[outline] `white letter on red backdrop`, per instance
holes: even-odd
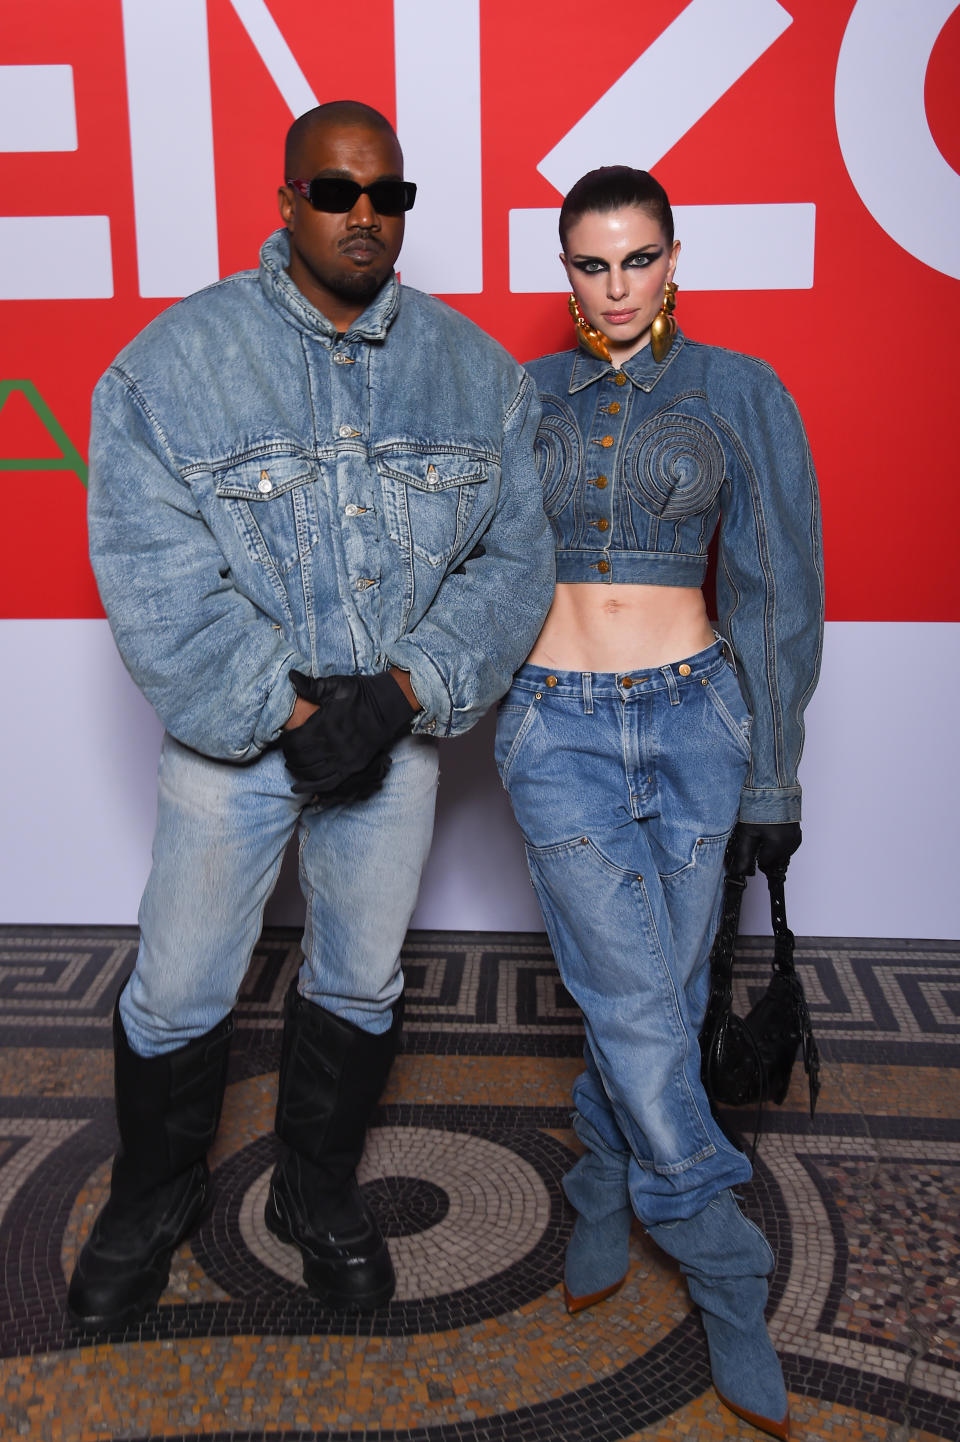
[[[113,296],[112,259],[109,218],[105,215],[73,215],[9,216],[0,217],[0,300],[99,299]],[[24,153],[65,152],[77,150],[77,129],[72,66],[60,64],[0,65],[0,151]]]
[[[956,7],[955,0],[924,0],[920,5],[899,0],[857,0],[840,49],[836,77],[835,108],[838,137],[846,167],[858,194],[882,230],[917,259],[944,274],[960,279],[960,175],[946,162],[931,134],[925,111],[924,89],[927,66],[938,35]]]
[[[538,169],[563,194],[585,170],[624,159],[623,137],[635,137],[636,153],[627,160],[639,168],[651,169],[787,29],[793,19],[777,0],[693,0],[539,164]],[[813,282],[815,208],[812,203],[676,206],[677,231],[684,242],[679,277],[685,289],[747,289],[809,288]],[[563,291],[568,284],[556,260],[556,209],[518,209],[510,212],[510,282],[512,292]],[[673,79],[682,73],[682,85]]]
[[[400,264],[403,281],[438,294],[480,293],[483,288],[483,226],[481,176],[479,0],[394,0],[397,128],[404,153],[405,173],[419,185],[416,206],[409,216]],[[452,239],[449,216],[456,216],[456,242]]]
[[[151,297],[180,297],[219,278],[218,244],[206,0],[123,0],[122,6],[140,295]]]

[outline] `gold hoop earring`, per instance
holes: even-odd
[[[676,303],[677,284],[671,281],[665,283],[664,297],[661,308],[651,324],[651,351],[655,362],[660,363],[667,355],[677,330],[677,322],[673,315]]]
[[[600,331],[589,325],[581,311],[575,295],[571,292],[568,302],[568,308],[577,330],[578,342],[591,354],[597,358],[612,363],[607,337]]]

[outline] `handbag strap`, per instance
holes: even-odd
[[[700,1036],[702,1057],[701,1073],[714,1119],[728,1140],[739,1149],[743,1150],[739,1141],[719,1116],[709,1083],[711,1058],[724,1025],[732,1010],[733,971],[743,898],[746,887],[746,876],[728,874],[724,879],[723,902],[719,925],[710,954],[710,985],[708,1001]],[[762,1095],[757,1102],[757,1116],[750,1155],[751,1163],[755,1157],[762,1120]],[[758,1068],[762,1071],[762,1060],[752,1035],[744,1027],[744,1035],[756,1054]]]
[[[728,875],[724,881],[723,904],[720,922],[710,956],[711,978],[728,986],[732,985],[732,979],[736,941],[738,936],[742,903],[746,885],[746,877]]]
[[[795,938],[787,924],[785,904],[785,881],[787,861],[780,866],[764,871],[768,884],[774,945],[773,969],[789,981],[792,1001],[800,1034],[804,1067],[808,1080],[810,1115],[812,1121],[821,1086],[821,1062],[802,982],[797,974],[794,960]]]
[[[745,877],[727,877],[724,883],[722,912],[717,932],[713,942],[709,960],[710,981],[708,999],[700,1034],[705,1056],[711,1050],[723,1020],[731,1012],[735,946],[739,930],[740,912],[746,884]]]
[[[785,889],[786,863],[780,867],[764,872],[768,884],[771,918],[771,925],[774,938],[774,969],[789,978],[793,978],[796,974],[794,961],[795,937],[787,924],[785,904]]]

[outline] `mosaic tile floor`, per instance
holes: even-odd
[[[720,1407],[709,1384],[704,1341],[674,1266],[636,1231],[630,1278],[618,1297],[571,1320],[557,1291],[571,1219],[558,1182],[575,1154],[567,1102],[581,1044],[578,1016],[557,980],[544,938],[524,935],[411,933],[405,952],[408,1003],[405,1042],[369,1139],[362,1180],[389,1237],[399,1279],[395,1301],[362,1321],[321,1309],[301,1287],[298,1255],[265,1232],[262,1203],[276,1147],[271,1133],[282,996],[299,956],[293,932],[266,933],[242,995],[223,1119],[214,1154],[215,1208],[176,1257],[168,1290],[139,1329],[94,1342],[79,1335],[63,1315],[67,1281],[77,1247],[105,1193],[114,1138],[109,1044],[111,1001],[136,952],[133,929],[0,929],[0,1436],[42,1442],[153,1439],[182,1442],[619,1442],[636,1439],[758,1439]],[[939,942],[798,941],[798,956],[824,1057],[824,1083],[815,1125],[807,1119],[802,1072],[782,1108],[769,1109],[745,1209],[762,1223],[779,1257],[771,1295],[771,1329],[783,1358],[798,1438],[960,1442],[960,947]],[[739,1005],[762,989],[770,951],[762,938],[742,944]],[[752,1129],[752,1116],[727,1113],[731,1125]]]

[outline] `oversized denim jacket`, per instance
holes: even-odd
[[[389,280],[343,336],[306,300],[287,275],[288,237],[278,230],[262,246],[260,269],[232,276],[171,306],[123,350],[94,392],[89,499],[90,556],[118,647],[133,678],[177,740],[212,757],[246,762],[276,739],[295,702],[290,669],[315,674],[372,673],[394,665],[408,672],[421,705],[413,730],[446,736],[466,731],[503,692],[535,639],[553,593],[553,547],[533,455],[539,409],[534,386],[508,354],[468,320],[433,298]]]
[[[798,821],[802,796],[796,773],[803,742],[803,711],[817,681],[821,653],[823,598],[819,498],[807,441],[795,403],[766,362],[691,341],[678,333],[667,356],[658,365],[647,346],[628,360],[621,371],[579,349],[546,356],[528,365],[544,406],[537,441],[546,508],[556,535],[558,581],[700,586],[706,574],[708,546],[719,522],[716,586],[719,628],[732,646],[745,699],[752,715],[752,759],[741,799],[740,819],[758,822]]]

